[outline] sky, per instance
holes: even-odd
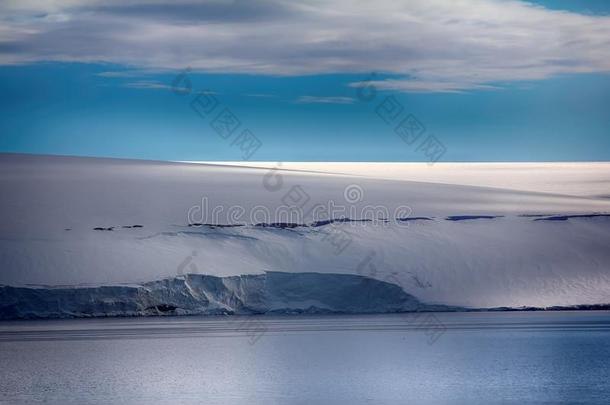
[[[507,0],[315,1],[243,0],[177,1],[166,4],[153,0],[101,1],[54,0],[45,2],[8,0],[0,4],[0,152],[34,153],[166,160],[273,161],[610,161],[610,2],[566,0],[528,2]]]

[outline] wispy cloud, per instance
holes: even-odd
[[[273,94],[259,93],[251,93],[247,94],[242,94],[247,97],[264,98],[277,98],[278,96]]]
[[[395,90],[416,93],[428,92],[447,93],[461,93],[470,90],[495,90],[501,88],[495,85],[479,84],[474,82],[462,81],[450,81],[444,80],[430,81],[418,79],[414,80],[388,80],[377,80],[354,82],[348,85],[355,88],[361,87],[374,86],[378,89],[387,90]]]
[[[101,77],[114,78],[129,78],[142,76],[142,73],[137,71],[104,71],[106,72],[101,72],[96,74],[95,76]]]
[[[172,90],[172,86],[158,82],[152,81],[138,81],[134,82],[129,82],[124,84],[123,86],[128,88],[139,89],[155,89],[168,90]]]
[[[187,88],[181,87],[176,87],[156,81],[151,81],[141,80],[139,81],[123,83],[123,87],[135,89],[151,89],[158,90],[179,91],[183,91],[188,92],[192,90]],[[219,93],[209,90],[205,90],[201,93],[213,95],[218,95]]]
[[[297,103],[314,104],[312,103],[323,104],[352,104],[356,101],[354,98],[348,97],[332,96],[328,97],[316,96],[300,96],[296,101]]]
[[[179,69],[190,66],[194,71],[280,75],[384,72],[404,78],[378,82],[380,87],[410,92],[454,92],[491,88],[500,82],[539,80],[559,75],[610,71],[610,17],[551,10],[519,0],[427,0],[356,2],[349,0],[330,0],[323,2],[296,0],[211,1],[196,3],[189,0],[178,0],[166,6],[157,0],[103,1],[57,0],[50,2],[8,0],[0,4],[0,64],[21,64],[42,61],[105,62],[145,69]]]

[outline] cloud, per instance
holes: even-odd
[[[137,81],[135,82],[129,82],[124,84],[124,87],[138,89],[153,89],[172,90],[173,88],[172,86],[158,82],[152,81]],[[178,91],[183,90],[182,88],[178,88]],[[183,89],[186,90],[188,89]]]
[[[107,71],[98,73],[94,76],[102,77],[113,78],[128,78],[139,77],[145,75],[146,73],[139,71],[132,70],[129,70],[125,71]]]
[[[354,82],[349,84],[350,87],[359,88],[364,88],[371,86],[383,90],[396,90],[414,93],[428,92],[449,93],[461,93],[468,90],[493,90],[501,88],[496,86],[466,81],[462,82],[458,81],[449,81],[441,79],[435,81],[418,79],[412,80],[396,80],[388,79],[386,80],[374,80]]]
[[[144,89],[165,90],[177,92],[189,92],[192,90],[189,88],[169,85],[155,81],[151,81],[141,80],[139,81],[123,83],[123,87],[135,89]],[[204,91],[200,91],[200,93],[211,95],[218,95],[219,93],[213,91],[205,90]]]
[[[310,104],[353,104],[355,101],[355,99],[350,97],[332,96],[328,97],[316,96],[300,96],[296,101],[297,103]]]
[[[381,0],[373,2],[346,0],[311,1],[303,0],[214,0],[199,2],[179,0],[167,5],[155,0],[96,1],[58,0],[46,2],[7,0],[0,5],[0,64],[22,64],[42,61],[101,62],[123,65],[138,69],[182,69],[189,65],[194,71],[278,75],[297,75],[383,72],[397,78],[376,81],[378,87],[409,92],[454,92],[497,88],[499,83],[528,80],[539,80],[563,74],[610,72],[610,17],[580,14],[548,9],[517,0]]]
[[[278,96],[273,94],[259,93],[250,93],[248,94],[244,94],[242,95],[248,97],[263,98],[277,98]]]

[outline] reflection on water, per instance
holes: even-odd
[[[610,312],[589,312],[448,313],[435,315],[443,325],[444,333],[432,342],[420,327],[401,315],[262,317],[187,317],[0,322],[0,402],[103,403],[309,404],[347,403],[351,404],[522,403],[610,403]]]

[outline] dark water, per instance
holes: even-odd
[[[0,323],[0,403],[114,403],[289,404],[554,404],[559,403],[610,404],[610,312],[498,313],[436,314],[433,322],[424,318],[415,319],[404,315],[267,317],[255,318],[163,318],[6,322]]]

